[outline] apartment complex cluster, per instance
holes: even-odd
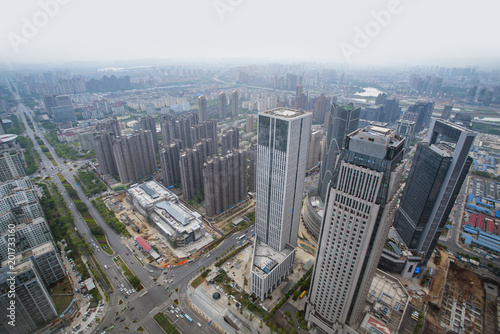
[[[56,248],[39,202],[39,198],[43,195],[41,191],[26,175],[22,152],[13,137],[9,147],[3,146],[0,152],[0,261],[2,265],[0,269],[0,307],[6,311],[14,300],[16,309],[16,327],[6,324],[10,319],[4,316],[0,321],[0,332],[11,333],[26,333],[34,331],[37,327],[54,319],[57,315],[55,305],[49,293],[49,287],[66,276],[65,270]]]

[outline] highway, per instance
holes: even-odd
[[[158,311],[165,311],[165,315],[178,327],[181,333],[192,333],[195,325],[197,331],[204,333],[219,333],[213,326],[209,326],[207,321],[190,308],[187,302],[186,287],[188,281],[198,275],[201,268],[209,266],[215,259],[238,243],[237,237],[241,236],[242,232],[230,236],[209,254],[184,265],[163,270],[148,265],[142,266],[135,258],[126,246],[127,240],[117,234],[108,226],[74,179],[77,169],[70,170],[74,164],[69,163],[65,164],[56,154],[53,147],[44,139],[43,132],[29,114],[31,110],[23,105],[18,93],[13,93],[18,102],[18,116],[25,122],[26,133],[33,141],[34,146],[41,158],[40,168],[42,176],[50,176],[60,192],[66,204],[75,218],[75,226],[89,245],[98,244],[59,179],[56,173],[60,172],[73,187],[82,201],[87,205],[90,213],[96,221],[103,229],[109,244],[114,251],[111,256],[100,250],[94,251],[94,255],[107,275],[114,291],[109,294],[110,299],[104,315],[95,333],[100,333],[111,326],[115,326],[117,333],[127,327],[133,331],[141,325],[147,333],[164,333],[152,318]],[[124,294],[120,292],[121,283],[129,290],[130,285],[116,265],[112,258],[118,255],[121,257],[134,274],[138,277],[145,289],[132,295],[125,299]],[[52,163],[47,159],[34,137],[34,133],[26,122],[25,113],[30,119],[38,136],[44,140],[47,147],[57,163],[57,167],[52,168]],[[185,319],[178,319],[170,312],[166,308],[171,305],[174,299],[178,299],[180,303],[179,307],[183,313],[188,313],[193,320],[193,324]],[[251,237],[253,226],[248,226],[246,235]],[[81,166],[89,161],[79,161],[75,164]],[[123,300],[123,304],[119,305],[119,299]],[[166,286],[170,286],[168,290],[164,290]],[[201,329],[196,323],[201,323]]]

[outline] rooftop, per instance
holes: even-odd
[[[127,191],[130,195],[135,197],[142,207],[146,207],[157,203],[163,199],[169,198],[173,198],[177,199],[177,196],[170,191],[155,180],[151,180],[143,183],[131,186]]]
[[[15,263],[20,263],[24,261],[28,258],[32,256],[37,257],[43,254],[54,250],[54,246],[53,246],[52,242],[47,242],[43,244],[41,244],[41,245],[26,251],[25,252],[16,254],[15,259],[14,258]],[[8,260],[4,260],[2,263],[2,267],[8,266]]]
[[[282,108],[277,108],[265,111],[258,113],[260,114],[279,117],[280,118],[296,118],[307,115],[308,113],[302,110],[301,110],[286,108],[280,107]]]
[[[263,277],[267,276],[272,270],[275,267],[286,259],[286,257],[292,253],[294,249],[290,246],[285,247],[281,252],[277,251],[261,241],[256,241],[254,261],[253,259],[254,268],[254,272]]]

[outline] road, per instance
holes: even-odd
[[[213,326],[208,326],[208,322],[190,308],[187,302],[186,288],[188,281],[198,275],[203,267],[207,267],[225,252],[239,243],[237,239],[242,233],[230,236],[209,254],[184,265],[167,269],[165,274],[159,269],[148,265],[142,266],[132,255],[125,244],[127,240],[119,236],[108,226],[74,179],[77,169],[70,170],[74,164],[66,164],[56,154],[53,147],[43,138],[43,132],[30,115],[30,109],[24,106],[18,94],[13,93],[18,102],[18,115],[25,124],[27,134],[33,141],[34,146],[41,158],[41,175],[51,177],[75,219],[75,226],[87,243],[99,245],[93,237],[87,225],[76,208],[57,175],[59,171],[73,187],[82,201],[87,205],[89,212],[103,230],[114,253],[110,256],[103,251],[94,252],[95,257],[107,275],[114,291],[109,294],[109,305],[106,313],[95,332],[99,332],[113,325],[118,329],[128,327],[133,330],[141,326],[149,333],[164,333],[152,318],[157,312],[163,310],[170,305],[174,299],[179,299],[181,310],[192,317],[194,323],[189,323],[186,319],[179,321],[169,312],[165,313],[172,321],[176,321],[176,325],[182,333],[191,333],[195,325],[197,330],[206,333],[219,333]],[[138,277],[145,289],[126,298],[120,291],[121,284],[130,289],[130,285],[116,265],[112,258],[118,255],[121,257],[134,274]],[[47,147],[57,163],[57,167],[52,168],[52,163],[47,159],[34,137],[34,131],[27,125],[25,113],[30,119],[38,136],[44,140]],[[253,227],[249,226],[245,235],[251,236]],[[77,165],[84,165],[88,161],[79,161]],[[201,324],[201,329],[196,325],[197,321]],[[119,300],[123,300],[123,304],[119,305]],[[169,290],[164,289],[169,283]]]

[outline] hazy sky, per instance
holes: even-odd
[[[272,60],[281,59],[319,61],[335,63],[349,63],[353,66],[378,65],[412,65],[429,64],[490,67],[494,65],[500,67],[500,2],[496,0],[467,1],[463,0],[362,0],[358,1],[320,0],[299,1],[293,0],[146,0],[139,1],[122,0],[0,0],[0,62],[37,63],[68,61],[102,61],[181,58],[186,59],[260,58]]]

